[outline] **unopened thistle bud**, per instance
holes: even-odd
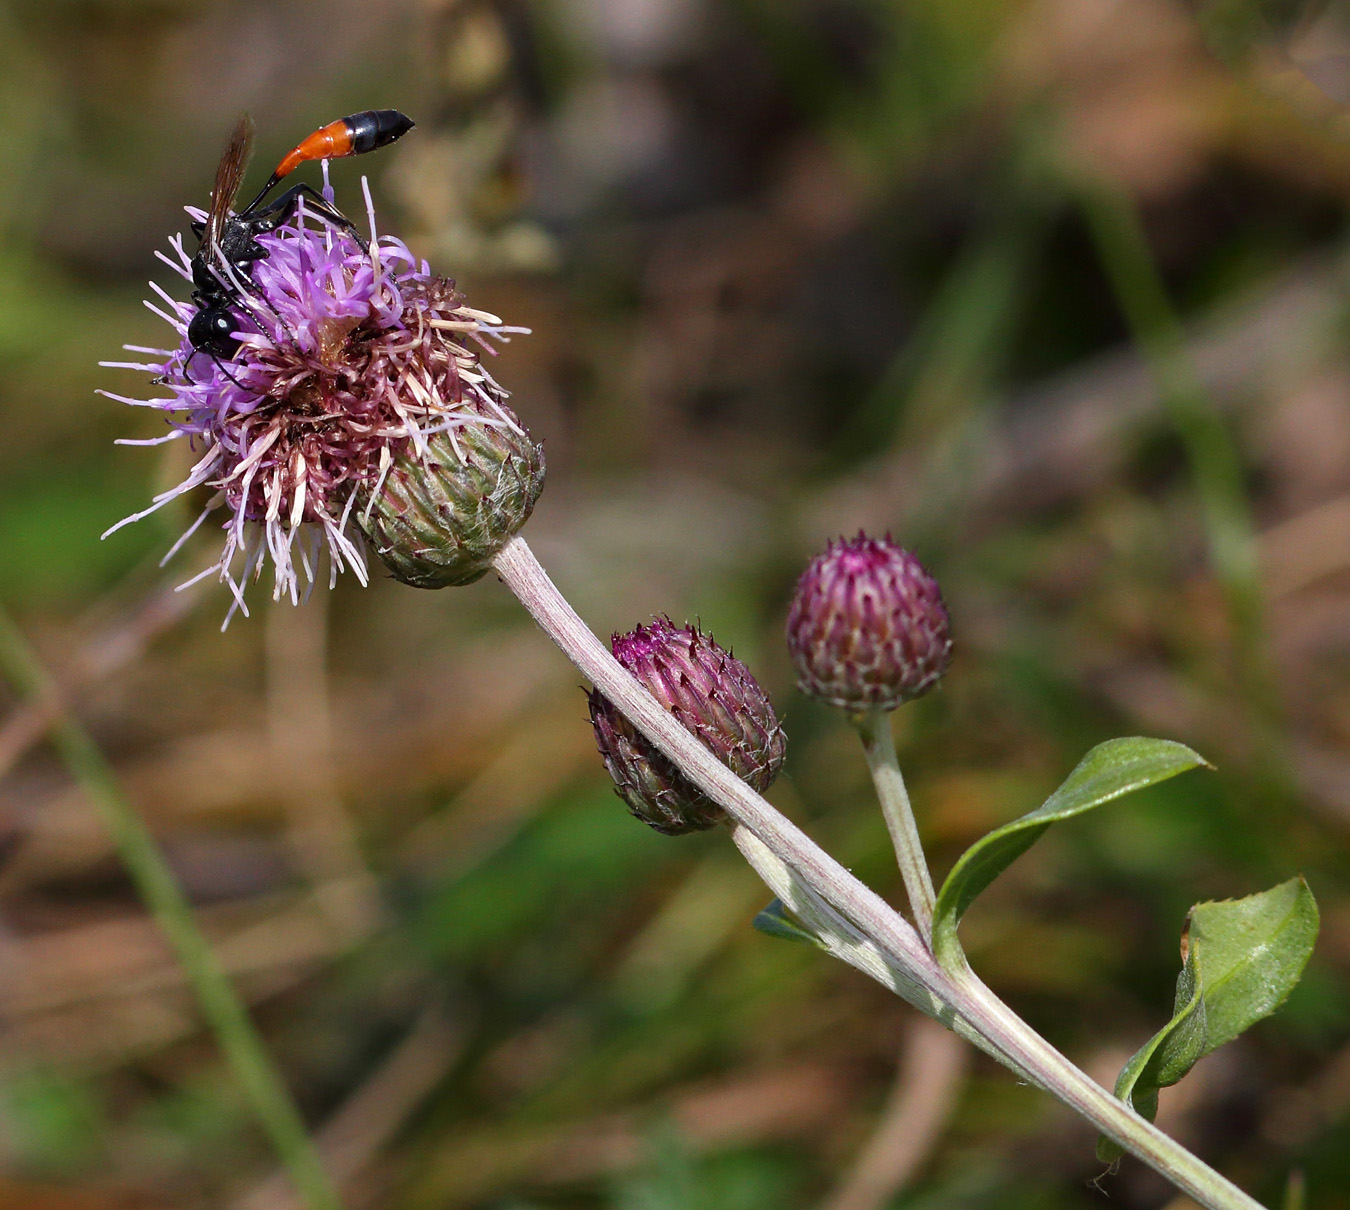
[[[786,738],[767,696],[745,665],[694,626],[676,627],[668,618],[656,618],[651,624],[612,638],[612,649],[618,661],[731,771],[759,793],[768,788],[777,776],[785,756]],[[695,786],[597,690],[589,694],[589,708],[599,750],[618,792],[635,816],[664,834],[673,835],[711,828],[723,818],[723,810]]]
[[[802,692],[849,711],[891,710],[931,689],[945,673],[952,650],[948,617],[937,584],[912,554],[887,539],[872,539],[860,532],[856,538],[833,543],[810,563],[799,580],[787,619],[787,640]]]
[[[358,521],[380,559],[397,580],[414,587],[437,588],[471,583],[486,573],[494,556],[528,519],[543,488],[545,472],[544,452],[504,403],[470,400],[460,406],[457,427],[434,435],[423,450],[408,449],[401,453],[375,491],[360,498]]]

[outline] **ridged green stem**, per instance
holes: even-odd
[[[887,827],[891,837],[915,922],[926,944],[931,945],[932,925],[936,896],[893,741],[890,712],[875,710],[857,716],[854,721],[860,737]]]
[[[169,942],[228,1065],[308,1210],[340,1210],[341,1202],[308,1135],[302,1119],[245,1008],[193,916],[192,909],[150,831],[123,794],[114,772],[89,733],[65,711],[59,713],[50,731],[52,741],[108,829],[120,857],[142,899]],[[58,690],[38,658],[7,614],[0,608],[0,669],[24,696],[38,700],[52,700]]]

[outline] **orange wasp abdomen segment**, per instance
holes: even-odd
[[[308,161],[343,157],[353,153],[352,131],[347,119],[339,119],[312,133],[282,159],[273,175],[278,179],[286,176],[301,164]]]

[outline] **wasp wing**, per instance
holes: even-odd
[[[216,248],[243,179],[252,152],[254,127],[248,113],[243,113],[237,120],[218,166],[208,212],[201,239],[202,247]]]

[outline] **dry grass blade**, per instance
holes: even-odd
[[[66,691],[96,683],[129,666],[140,657],[153,639],[171,628],[196,606],[197,596],[193,591],[181,592],[167,586],[148,596],[131,615],[109,626],[80,649],[71,661],[67,673]],[[18,706],[0,726],[0,777],[6,775],[33,745],[37,744],[61,715],[64,705],[62,692],[57,692]]]
[[[336,927],[355,937],[366,935],[381,916],[379,890],[363,860],[354,823],[344,805],[339,788],[327,672],[328,595],[320,593],[300,610],[283,604],[268,610],[266,622],[267,694],[270,745],[278,783],[283,788],[290,844]]]
[[[409,1116],[443,1077],[461,1053],[463,1034],[459,1027],[445,1021],[439,1007],[426,1011],[405,1039],[360,1088],[355,1091],[316,1135],[317,1147],[332,1178],[342,1187],[351,1183],[364,1172]],[[278,1172],[234,1202],[230,1210],[298,1210],[299,1204],[285,1175]]]
[[[933,1150],[954,1107],[968,1067],[970,1053],[965,1044],[943,1026],[925,1018],[917,1018],[906,1032],[904,1052],[894,1086],[875,1130],[852,1169],[823,1204],[823,1210],[876,1210],[907,1184]]]
[[[766,1070],[736,1073],[723,1080],[687,1085],[645,1109],[602,1114],[559,1126],[489,1123],[442,1146],[406,1203],[410,1207],[445,1210],[476,1205],[518,1186],[556,1188],[585,1184],[631,1170],[644,1161],[649,1134],[656,1120],[667,1119],[694,1154],[774,1142],[818,1140],[853,1100],[857,1091],[850,1074],[834,1064],[808,1062]]]

